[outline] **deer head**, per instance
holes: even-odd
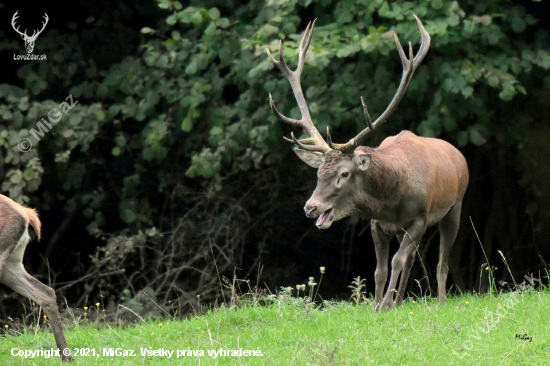
[[[318,218],[316,225],[321,229],[325,229],[331,226],[332,222],[348,216],[355,211],[360,211],[351,191],[357,192],[361,178],[367,174],[373,157],[365,147],[357,149],[371,131],[383,124],[395,109],[402,98],[416,69],[427,53],[430,43],[430,37],[424,28],[420,20],[415,16],[421,34],[422,42],[419,52],[414,57],[411,43],[409,43],[409,55],[408,59],[402,48],[397,35],[393,33],[397,49],[402,62],[403,70],[401,81],[395,96],[384,112],[372,123],[367,107],[361,96],[361,100],[366,120],[367,127],[346,143],[342,144],[333,143],[327,127],[327,141],[325,141],[314,125],[302,90],[300,80],[304,65],[306,54],[311,41],[316,21],[308,24],[299,46],[298,66],[295,71],[290,70],[283,57],[283,46],[281,41],[279,48],[279,62],[275,59],[267,48],[267,54],[270,60],[277,66],[289,81],[296,100],[301,113],[301,119],[297,120],[285,116],[278,111],[271,95],[269,97],[272,110],[279,118],[288,124],[301,127],[310,137],[298,140],[291,132],[291,139],[284,139],[299,146],[294,150],[298,157],[311,167],[318,168],[318,182],[315,191],[304,207],[307,216],[311,218]]]
[[[44,16],[45,20],[42,24],[42,30],[34,30],[31,36],[26,35],[26,30],[23,32],[19,31],[19,27],[16,27],[16,20],[19,16],[17,10],[12,18],[11,24],[13,28],[17,33],[21,35],[25,43],[25,47],[28,54],[32,53],[34,48],[35,42],[37,38],[42,32],[45,28],[47,24],[49,19],[46,12]]]

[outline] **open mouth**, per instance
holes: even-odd
[[[330,227],[333,221],[333,215],[334,209],[333,207],[323,212],[319,217],[316,223],[316,226],[320,229],[326,229]]]

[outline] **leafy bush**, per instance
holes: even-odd
[[[106,239],[93,241],[97,252],[84,264],[87,274],[124,268],[128,271],[77,285],[85,287],[79,302],[104,292],[115,300],[120,287],[136,292],[149,285],[164,304],[182,295],[184,307],[197,292],[216,296],[217,282],[209,248],[211,241],[221,272],[245,264],[251,269],[263,251],[271,252],[275,246],[292,247],[296,233],[304,232],[300,220],[288,220],[308,194],[313,173],[298,163],[281,137],[290,131],[271,114],[267,94],[272,93],[280,109],[293,117],[299,113],[288,84],[266,58],[265,47],[274,52],[282,38],[288,63],[296,62],[298,42],[308,20],[319,18],[303,77],[304,90],[319,132],[330,125],[337,140],[346,141],[364,125],[359,97],[364,95],[374,116],[382,111],[395,93],[401,69],[390,31],[395,31],[403,42],[418,43],[419,35],[413,14],[421,18],[433,39],[430,51],[412,81],[399,108],[383,131],[388,135],[407,128],[426,136],[443,137],[475,154],[489,154],[513,167],[513,148],[526,140],[523,132],[533,121],[528,112],[538,107],[529,101],[550,83],[547,71],[550,67],[548,30],[538,27],[537,14],[505,1],[366,1],[254,0],[247,2],[195,1],[187,8],[177,1],[158,0],[157,23],[135,30],[125,28],[116,30],[121,45],[127,33],[139,41],[139,51],[109,65],[105,51],[86,58],[86,44],[105,33],[102,18],[90,21],[90,27],[66,35],[53,30],[43,34],[36,45],[37,53],[50,54],[48,62],[27,62],[18,69],[19,86],[0,84],[0,135],[2,190],[17,201],[35,206],[44,213],[57,208],[85,223],[87,234]],[[70,94],[78,103],[37,141],[30,131],[55,108]],[[1,50],[18,52],[20,43],[4,41],[0,45]],[[29,152],[21,152],[17,143],[27,137],[34,146]],[[82,229],[75,227],[68,237],[86,236]],[[152,229],[165,235],[147,235]]]

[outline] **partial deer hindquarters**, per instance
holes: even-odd
[[[68,347],[65,337],[60,314],[57,305],[55,291],[50,287],[45,285],[27,273],[22,263],[25,250],[30,238],[28,231],[28,225],[32,226],[39,239],[41,234],[41,224],[35,210],[22,206],[5,196],[0,195],[0,282],[9,287],[14,291],[32,300],[42,307],[49,320],[62,360],[67,361],[72,359],[70,352],[65,351]]]

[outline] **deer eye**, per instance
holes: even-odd
[[[344,178],[345,178],[349,176],[349,172],[344,172],[340,175]]]

